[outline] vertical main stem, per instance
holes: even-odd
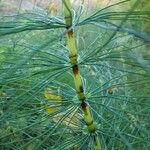
[[[86,100],[86,98],[84,92],[83,85],[79,69],[78,64],[77,57],[78,55],[75,41],[73,29],[71,29],[72,25],[72,19],[71,4],[70,0],[62,0],[64,9],[64,13],[65,17],[66,28],[67,30],[69,29],[66,36],[67,36],[67,43],[69,51],[69,54],[70,62],[72,66],[73,73],[75,86],[76,91],[78,98],[81,102],[81,106],[85,122],[89,133],[92,134],[93,144],[93,146],[94,150],[101,150],[101,146],[99,140],[94,123],[92,115],[90,111],[89,106]]]

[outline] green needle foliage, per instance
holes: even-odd
[[[123,1],[117,0],[106,6],[97,8],[87,13],[85,5],[86,1],[80,1],[77,6],[72,3],[72,23],[70,27],[66,29],[66,23],[64,17],[62,1],[58,1],[60,12],[55,14],[45,9],[40,8],[35,1],[33,9],[26,11],[22,11],[23,0],[16,2],[18,7],[12,12],[8,13],[4,11],[0,11],[0,149],[7,150],[93,150],[93,145],[94,133],[89,133],[81,105],[81,101],[78,100],[72,67],[70,63],[66,34],[73,30],[78,54],[77,63],[80,73],[84,92],[94,123],[96,134],[99,138],[102,150],[150,150],[150,106],[149,102],[150,98],[150,33],[149,26],[150,21],[149,0],[127,0]],[[0,1],[0,9],[7,8],[7,3]],[[51,10],[58,5],[52,5]]]

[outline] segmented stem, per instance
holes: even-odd
[[[69,51],[69,54],[70,62],[72,66],[73,73],[75,86],[76,91],[78,98],[81,102],[81,106],[84,118],[84,120],[86,124],[88,131],[92,136],[93,142],[93,146],[94,150],[101,150],[101,147],[98,136],[96,132],[96,128],[94,124],[93,118],[89,108],[89,106],[86,100],[85,93],[84,95],[84,90],[82,81],[79,69],[77,57],[78,55],[75,41],[73,29],[71,29],[72,25],[72,17],[71,4],[70,0],[62,0],[64,9],[65,20],[66,26],[67,31],[68,29],[67,36],[67,43]]]

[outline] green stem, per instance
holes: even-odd
[[[73,29],[71,29],[72,25],[72,19],[71,4],[70,0],[62,0],[64,9],[64,13],[66,26],[66,29],[70,29],[67,33],[67,43],[69,51],[69,54],[70,62],[72,66],[73,73],[75,86],[76,91],[78,98],[81,102],[81,106],[84,118],[84,120],[86,124],[88,131],[92,136],[93,142],[93,146],[94,150],[101,150],[101,147],[100,142],[98,136],[96,132],[96,127],[95,127],[92,115],[90,111],[88,103],[87,103],[83,88],[83,84],[82,82],[80,73],[78,65],[77,57],[78,55],[75,41]]]

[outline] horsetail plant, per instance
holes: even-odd
[[[0,35],[0,149],[5,150],[109,150],[149,150],[150,144],[150,126],[149,122],[150,110],[149,100],[150,76],[149,30],[150,14],[148,0],[126,0],[122,1],[118,0],[90,0],[86,1],[82,0],[50,0],[52,1],[15,0],[10,4],[9,0],[2,0],[0,3]],[[8,8],[7,12],[4,11]]]

